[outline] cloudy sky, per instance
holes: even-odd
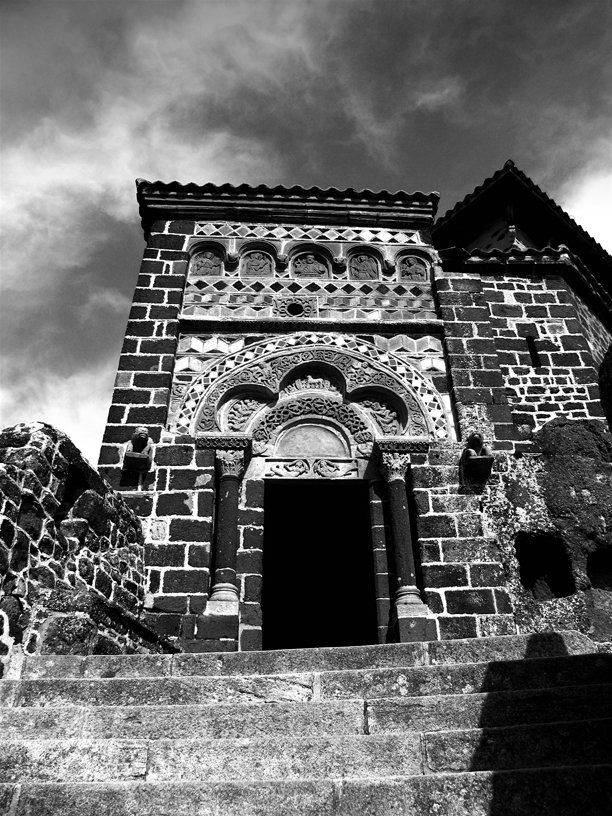
[[[1,176],[3,205],[2,426],[40,418],[68,432],[91,460],[96,460],[143,244],[135,197],[134,178],[206,182],[289,184],[441,192],[441,214],[511,158],[611,252],[612,170],[612,14],[607,0],[213,0],[1,0]]]

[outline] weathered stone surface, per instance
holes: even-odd
[[[253,816],[318,816],[333,813],[335,805],[334,786],[332,782],[280,782],[236,783],[196,783],[185,781],[178,783],[110,783],[93,785],[75,784],[40,785],[29,784],[22,787],[16,816],[131,816],[167,816],[172,813],[178,816]],[[6,786],[10,796],[14,786]]]
[[[0,758],[0,781],[7,782],[28,779],[34,781],[69,781],[76,778],[91,782],[144,778],[147,770],[147,743],[143,741],[111,740],[94,742],[89,740],[46,740],[34,741],[3,742]]]
[[[321,698],[388,697],[405,697],[444,694],[464,694],[478,692],[507,691],[531,688],[547,688],[560,685],[605,684],[612,682],[612,655],[594,654],[568,657],[474,664],[462,664],[417,668],[376,670],[365,672],[330,672],[321,676],[320,685]]]
[[[424,735],[427,767],[433,773],[465,771],[502,770],[536,767],[612,764],[612,739],[611,735],[612,719],[575,722],[516,726],[504,728],[479,729],[468,731],[442,732]]]
[[[136,682],[130,678],[66,680],[26,680],[18,682],[6,680],[0,687],[0,694],[4,687],[7,694],[16,687],[16,706],[44,706],[59,707],[63,706],[132,705],[185,705],[235,701],[250,702],[282,700],[304,702],[313,698],[313,676],[307,674],[297,675],[262,677],[229,677],[141,678]]]
[[[179,816],[280,816],[393,816],[413,814],[439,814],[447,816],[559,816],[607,816],[612,806],[612,792],[609,785],[612,765],[593,768],[542,769],[525,771],[465,773],[378,780],[367,780],[219,783],[183,781],[179,783],[125,782],[90,784],[24,784],[18,792],[19,802],[15,816],[165,816],[170,813]],[[0,784],[0,801],[10,801],[15,786]]]
[[[185,779],[214,781],[282,779],[286,780],[384,776],[421,773],[420,736],[414,735],[369,737],[363,736],[300,738],[217,740],[214,745],[205,740],[161,740],[151,743],[147,779],[154,781]]]
[[[413,666],[422,665],[425,658],[422,644],[391,644],[372,646],[285,650],[221,654],[177,655],[173,658],[173,674],[178,675],[201,674],[261,674],[335,670],[342,669],[361,669],[399,665]]]
[[[565,721],[612,717],[612,685],[599,685],[540,689],[524,691],[418,697],[406,699],[382,699],[367,702],[366,713],[369,733],[400,733],[406,730],[429,731],[494,727],[554,721],[560,717]]]

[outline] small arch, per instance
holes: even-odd
[[[227,247],[223,244],[219,242],[206,240],[192,245],[189,250],[191,256],[189,264],[189,276],[195,276],[217,277],[223,275],[227,261]]]
[[[239,253],[240,275],[247,278],[273,277],[277,259],[275,250],[273,246],[265,242],[250,242],[242,247]]]
[[[330,278],[333,259],[330,252],[324,247],[317,244],[302,243],[293,247],[288,254],[292,275],[297,278],[303,279],[314,278]]]
[[[305,363],[297,365],[286,373],[281,380],[279,390],[281,392],[285,391],[294,383],[299,380],[307,378],[320,379],[324,379],[328,380],[333,390],[337,390],[340,394],[344,395],[346,388],[346,382],[344,376],[340,370],[331,364],[319,361],[310,361]],[[328,390],[323,388],[320,390]]]
[[[412,251],[409,251],[400,253],[396,256],[395,263],[398,281],[423,282],[429,282],[429,277],[431,265],[431,261]]]
[[[361,246],[352,247],[347,256],[347,266],[349,278],[355,280],[376,280],[380,279],[384,260],[380,252],[369,246]]]

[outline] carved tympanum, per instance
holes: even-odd
[[[230,408],[227,417],[227,429],[234,432],[239,431],[244,429],[255,412],[262,406],[262,402],[257,399],[246,399],[236,400]]]
[[[379,276],[378,263],[372,256],[364,253],[360,253],[352,256],[349,262],[349,273],[351,278],[359,280],[364,280],[377,279]]]
[[[311,253],[305,253],[297,256],[293,264],[293,270],[296,277],[303,278],[307,278],[328,277],[328,268],[326,264],[322,263],[318,257]]]
[[[252,251],[245,255],[243,259],[242,274],[249,277],[270,277],[273,273],[273,266],[272,259],[265,253],[258,251]]]
[[[389,434],[395,434],[400,432],[401,428],[397,413],[387,401],[369,399],[360,400],[361,405],[369,410],[384,433]]]
[[[218,276],[222,274],[222,259],[219,252],[211,250],[206,250],[194,258],[192,264],[192,273],[205,276]]]
[[[322,376],[317,377],[310,374],[307,374],[296,378],[284,387],[281,393],[283,395],[291,393],[313,390],[331,391],[339,394],[339,389],[337,385],[331,382],[329,378]]]
[[[428,268],[426,262],[420,258],[413,256],[406,256],[401,258],[398,265],[399,271],[399,276],[401,280],[405,279],[426,281],[428,278]]]

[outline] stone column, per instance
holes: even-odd
[[[236,563],[238,544],[238,513],[240,484],[244,471],[244,450],[216,450],[216,462],[219,474],[219,487],[215,545],[215,562],[214,581],[209,602],[220,601],[234,603],[238,602],[238,591],[236,579]]]
[[[416,570],[405,479],[410,463],[410,453],[383,452],[381,453],[380,470],[388,486],[389,508],[397,584],[394,601],[394,618],[399,642],[419,641],[436,639],[436,630],[435,621],[428,608],[423,602],[416,581]]]

